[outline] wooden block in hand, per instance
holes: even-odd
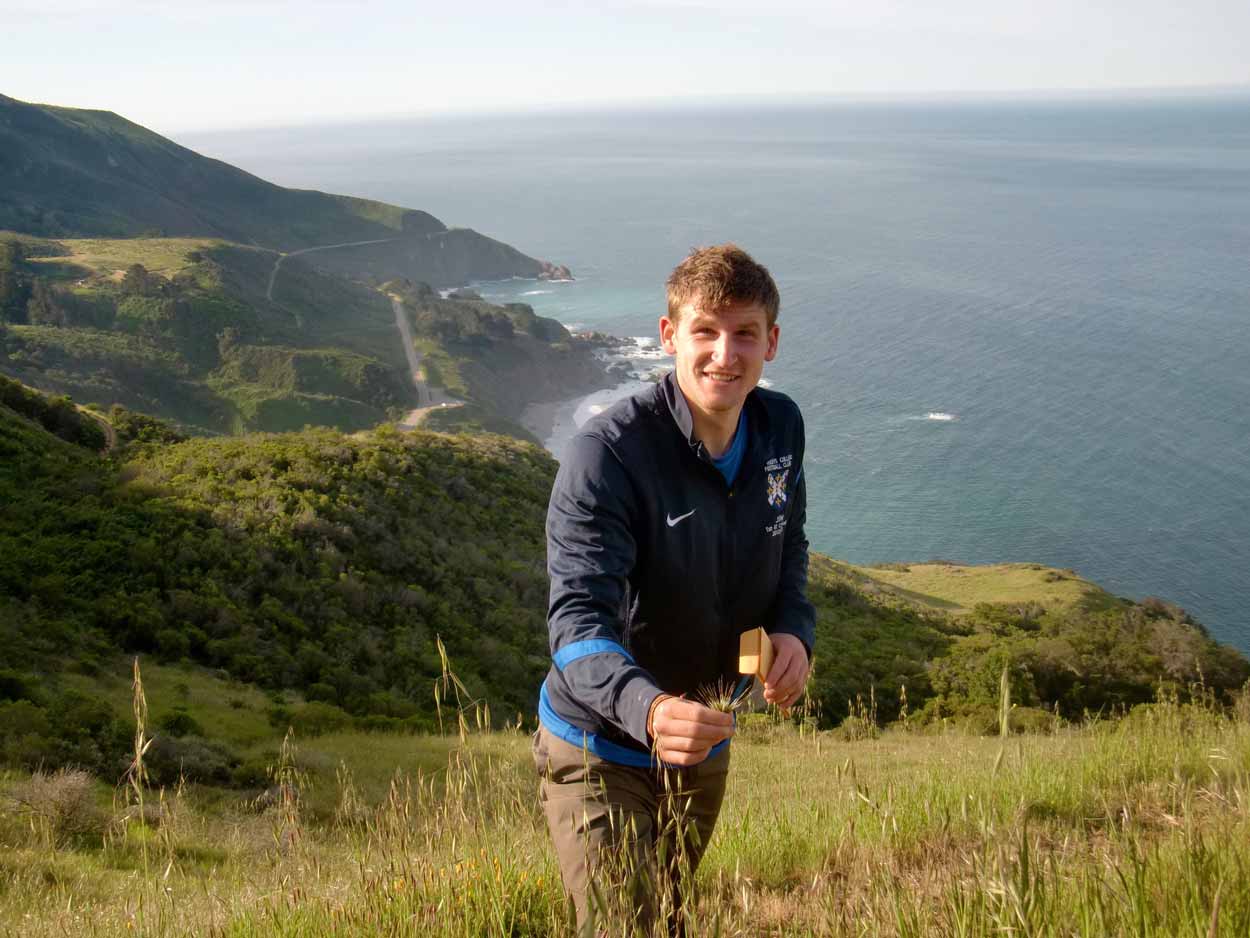
[[[765,682],[773,661],[774,653],[772,642],[763,628],[756,628],[740,634],[739,674],[754,674],[761,682]]]

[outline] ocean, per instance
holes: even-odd
[[[570,265],[577,280],[566,283],[507,282],[478,286],[492,300],[529,302],[543,316],[624,336],[654,337],[668,271],[692,246],[734,240],[771,268],[782,292],[780,353],[764,377],[799,402],[807,420],[808,535],[814,549],[857,563],[943,559],[966,563],[1028,561],[1072,569],[1122,596],[1159,596],[1182,605],[1219,639],[1250,649],[1250,98],[816,105],[448,118],[179,135],[179,141],[281,184],[370,197],[430,211],[448,224],[475,228],[539,257]]]

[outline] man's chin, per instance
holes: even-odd
[[[705,412],[717,414],[730,414],[742,407],[746,394],[736,393],[736,389],[732,395],[722,394],[704,396],[702,402]]]

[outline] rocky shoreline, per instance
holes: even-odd
[[[665,355],[654,339],[647,337],[622,337],[594,331],[572,333],[572,340],[589,348],[603,366],[604,375],[614,381],[611,385],[565,397],[531,403],[523,411],[519,420],[523,427],[540,440],[546,449],[559,460],[563,449],[585,422],[617,401],[637,392],[656,380],[667,370]]]

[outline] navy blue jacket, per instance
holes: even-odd
[[[797,635],[811,652],[814,636],[814,611],[805,594],[809,550],[805,534],[804,431],[797,405],[783,394],[757,388],[744,401],[748,446],[732,488],[694,436],[692,414],[671,372],[662,381],[618,403],[588,423],[567,448],[551,494],[547,520],[548,569],[551,581],[548,620],[553,664],[540,694],[540,718],[549,731],[613,761],[638,765],[650,764],[646,718],[658,693],[691,694],[718,682],[736,683],[739,633],[754,627]]]

